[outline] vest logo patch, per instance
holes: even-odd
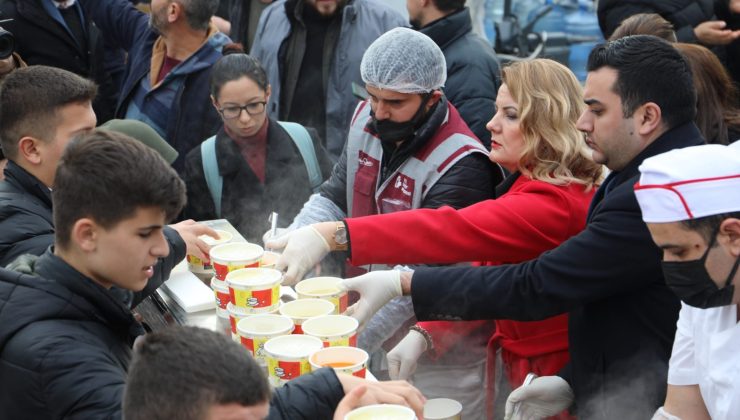
[[[407,177],[401,174],[399,174],[395,181],[394,187],[401,190],[402,194],[403,194],[409,197],[413,194],[412,193],[409,189],[409,181]]]
[[[359,159],[358,157],[358,161],[359,165],[367,167],[373,167],[374,165],[373,159],[369,158],[368,157],[367,155],[363,156],[364,154],[365,153],[361,153]]]

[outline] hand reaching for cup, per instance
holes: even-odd
[[[336,374],[345,392],[345,397],[340,402],[335,412],[334,420],[341,419],[350,411],[356,408],[368,405],[377,404],[390,404],[403,405],[413,409],[418,419],[423,419],[423,407],[426,401],[421,392],[406,381],[387,381],[375,382],[344,374]],[[364,387],[364,391],[358,389]]]
[[[271,249],[278,250],[283,249],[282,254],[276,264],[275,268],[285,272],[283,283],[285,285],[293,285],[299,281],[330,252],[330,247],[326,240],[311,226],[304,227],[275,238],[272,238],[265,242],[265,246]]]
[[[210,247],[206,242],[198,237],[202,235],[206,235],[219,240],[219,234],[213,229],[203,224],[195,222],[194,220],[186,220],[169,226],[177,231],[185,243],[187,250],[187,254],[195,256],[203,260],[207,260]]]
[[[388,368],[390,378],[394,380],[407,380],[416,370],[418,360],[427,350],[427,340],[422,334],[415,330],[410,330],[408,334],[387,354]]]
[[[362,328],[367,321],[383,306],[393,298],[402,296],[400,271],[392,270],[387,271],[375,271],[356,277],[344,280],[338,283],[339,288],[343,290],[351,290],[359,292],[360,298],[358,302],[348,308],[347,315],[351,315],[359,321]]]

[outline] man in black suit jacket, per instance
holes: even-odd
[[[545,417],[556,414],[575,402],[579,419],[649,418],[665,397],[667,369],[680,302],[665,285],[661,269],[661,252],[652,242],[634,195],[633,184],[639,179],[638,166],[648,157],[676,148],[701,144],[704,140],[693,122],[696,96],[688,64],[667,42],[651,36],[633,36],[599,46],[590,54],[584,99],[588,107],[577,122],[593,152],[593,159],[612,170],[594,197],[584,231],[536,259],[522,264],[485,267],[421,268],[412,273],[376,272],[345,281],[344,287],[359,291],[362,297],[353,314],[363,320],[386,300],[401,294],[411,295],[418,320],[460,320],[493,319],[538,320],[568,312],[571,362],[558,376],[537,378],[529,385],[515,390],[507,402],[507,418],[511,418],[515,404],[519,403],[519,414]]]

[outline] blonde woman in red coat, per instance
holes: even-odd
[[[512,174],[497,187],[496,200],[487,200],[460,210],[444,207],[434,210],[423,209],[323,223],[307,227],[289,240],[285,253],[296,257],[282,263],[310,266],[325,255],[317,250],[341,249],[349,245],[351,262],[355,265],[375,263],[394,264],[478,262],[486,266],[527,261],[555,247],[584,228],[589,204],[602,174],[602,167],[593,162],[576,122],[584,107],[581,88],[573,73],[563,65],[546,58],[511,64],[502,70],[503,83],[498,93],[495,114],[487,125],[492,141],[490,158]],[[528,372],[549,376],[557,373],[568,361],[567,314],[536,322],[496,321],[496,330],[489,341],[488,372],[488,416],[493,417],[493,372],[496,352],[500,349],[506,378],[513,389],[521,385]],[[459,322],[419,322],[388,355],[390,372],[397,378],[406,379],[416,371],[416,362],[422,357],[438,361],[446,354],[464,351],[466,334],[476,330],[485,321]],[[458,378],[450,377],[447,381],[452,388]],[[344,242],[343,228],[347,230],[348,244]],[[419,367],[419,374],[430,364]]]

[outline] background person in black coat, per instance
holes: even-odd
[[[222,117],[223,125],[216,136],[216,159],[219,173],[223,178],[223,188],[220,215],[216,210],[204,173],[202,152],[200,146],[191,151],[186,158],[184,178],[187,186],[188,203],[184,211],[184,217],[200,220],[225,218],[250,242],[261,242],[263,233],[269,228],[268,217],[272,211],[277,212],[284,227],[294,217],[311,194],[306,166],[298,149],[286,131],[274,120],[268,118],[265,111],[265,103],[269,100],[270,88],[266,74],[258,60],[245,54],[227,54],[213,66],[211,81],[211,94],[213,105]],[[323,180],[329,172],[331,165],[314,130],[310,130],[314,149],[318,158]]]
[[[447,68],[447,79],[443,90],[448,100],[456,107],[462,118],[480,141],[490,150],[491,136],[485,126],[493,109],[500,82],[500,67],[495,52],[485,40],[472,32],[472,23],[469,9],[465,7],[465,0],[414,0],[406,3],[412,26],[431,38],[441,49],[445,57]]]
[[[633,186],[639,176],[638,166],[646,158],[669,150],[704,143],[694,122],[696,96],[689,67],[681,55],[666,41],[650,36],[632,36],[598,46],[590,55],[584,97],[588,108],[581,116],[577,126],[585,133],[595,161],[606,165],[612,172],[597,192],[592,202],[585,230],[537,259],[521,264],[492,267],[454,268],[419,268],[412,274],[390,271],[373,273],[343,282],[347,288],[360,291],[362,297],[354,315],[364,320],[388,299],[402,293],[411,295],[418,320],[457,320],[494,319],[537,320],[565,312],[569,312],[569,344],[571,362],[558,376],[542,377],[514,391],[507,402],[507,418],[511,418],[514,404],[521,403],[521,415],[544,417],[556,414],[576,400],[577,416],[582,419],[649,418],[665,397],[667,365],[671,350],[679,307],[678,299],[665,285],[660,264],[661,252],[651,241],[634,194]]]

